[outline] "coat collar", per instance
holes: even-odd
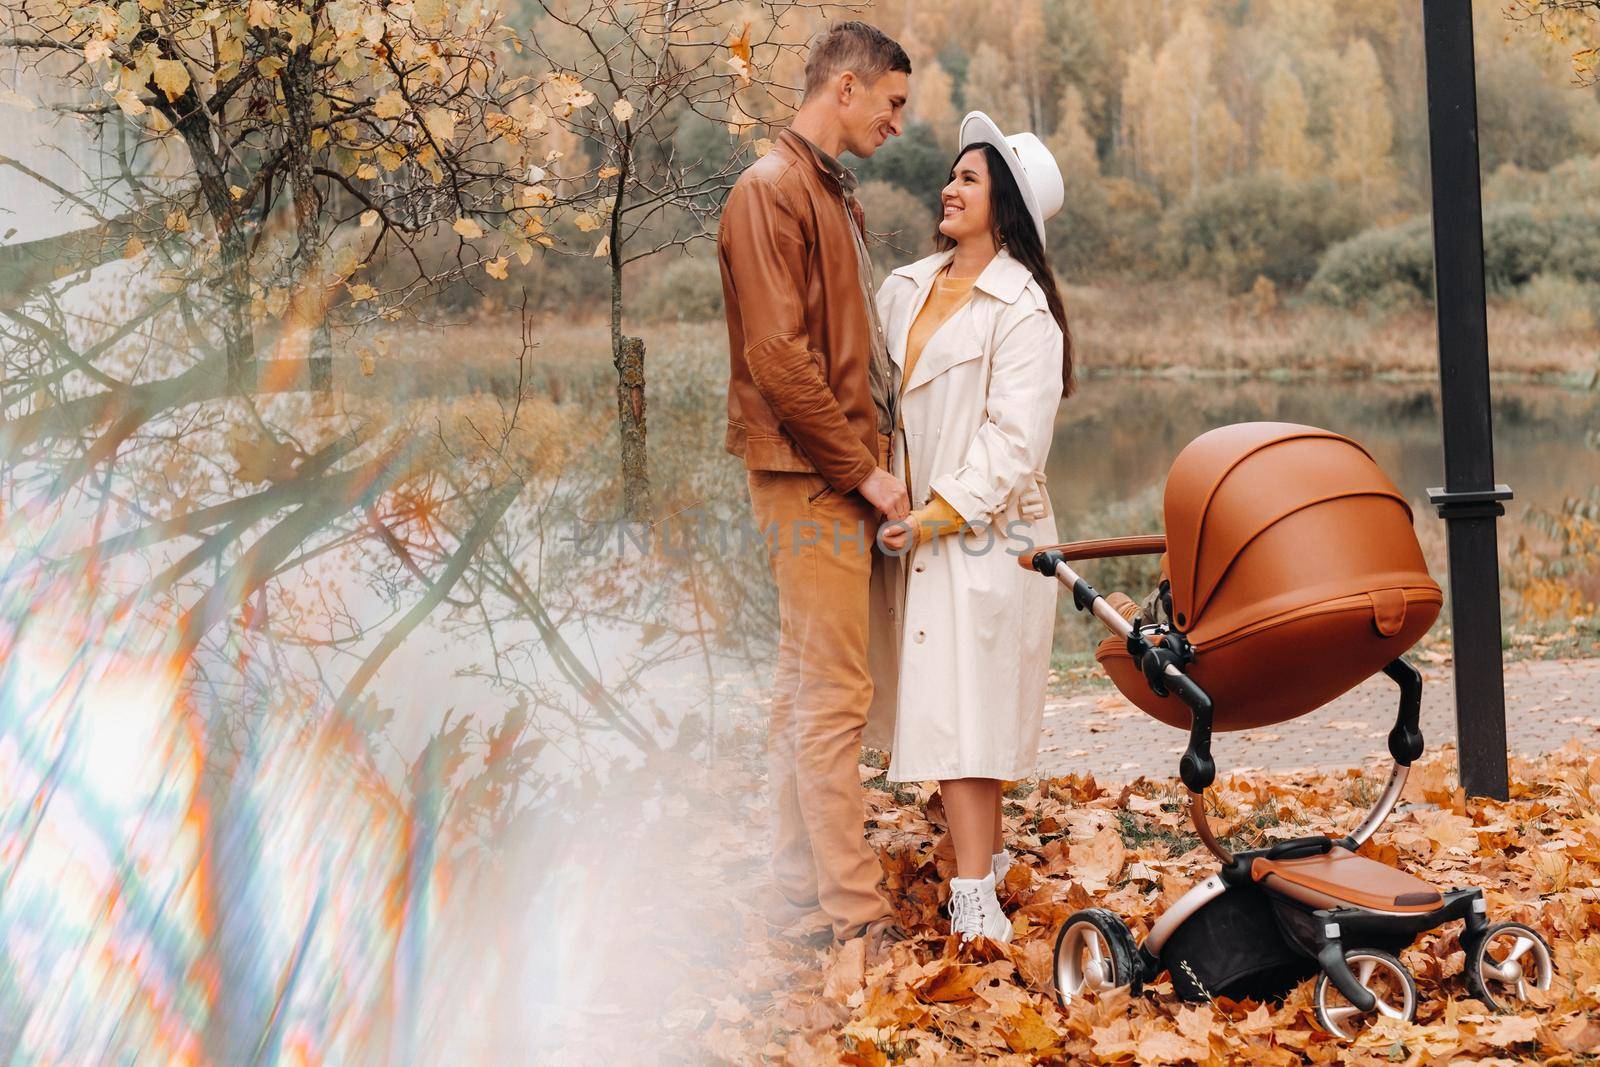
[[[778,142],[786,146],[799,160],[809,163],[819,174],[833,182],[847,195],[854,194],[859,183],[855,174],[834,157],[828,155],[810,141],[789,128],[784,128],[778,135]]]
[[[1008,304],[1015,303],[1033,276],[1027,268],[1002,248],[974,281],[974,287]],[[919,290],[931,285],[935,275],[954,257],[954,249],[932,255],[897,269],[891,273],[911,279]]]

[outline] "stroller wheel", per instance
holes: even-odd
[[[1317,1022],[1331,1035],[1346,1040],[1352,1039],[1380,1016],[1408,1021],[1414,1018],[1418,1001],[1416,985],[1410,973],[1398,959],[1388,953],[1372,949],[1354,949],[1345,953],[1345,960],[1360,984],[1377,998],[1377,1006],[1370,1012],[1363,1012],[1349,1001],[1325,973],[1318,976],[1314,992],[1314,1005]]]
[[[1506,1011],[1527,998],[1529,987],[1545,990],[1551,987],[1554,971],[1550,948],[1544,938],[1530,926],[1515,922],[1504,922],[1489,927],[1480,939],[1468,947],[1464,975],[1470,993],[1494,1011]]]
[[[1056,942],[1054,965],[1057,999],[1066,1008],[1084,992],[1106,990],[1130,984],[1135,976],[1137,947],[1131,934],[1122,919],[1108,910],[1096,908],[1075,912],[1063,926]]]

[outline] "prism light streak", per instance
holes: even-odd
[[[310,708],[277,707],[253,719],[247,741],[236,750],[209,728],[187,665],[173,656],[174,627],[137,610],[114,610],[115,593],[87,566],[71,573],[43,566],[48,536],[27,544],[15,512],[7,522],[10,559],[0,575],[0,1042],[11,1065],[116,1062],[180,1064],[408,1062],[418,1041],[418,992],[429,948],[426,917],[453,880],[440,870],[438,790],[415,781],[411,798],[380,775],[367,736],[349,723],[319,720]]]

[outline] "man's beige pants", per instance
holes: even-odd
[[[816,473],[752,471],[748,477],[755,522],[766,533],[770,560],[779,596],[780,632],[768,742],[769,782],[776,818],[773,869],[778,891],[795,907],[821,906],[840,941],[860,935],[868,924],[893,914],[878,884],[884,871],[864,836],[864,799],[858,769],[862,734],[874,692],[868,665],[869,591],[878,512],[858,493],[840,494]]]

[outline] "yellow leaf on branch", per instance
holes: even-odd
[[[493,136],[505,138],[514,145],[520,144],[521,124],[512,116],[502,113],[489,113],[484,116],[484,124],[487,131]]]
[[[593,254],[593,258],[604,258],[610,254],[611,246],[610,234],[606,234],[597,245]]]
[[[612,108],[612,113],[617,120],[621,122],[627,122],[632,118],[635,112],[634,104],[625,99],[618,99],[614,104]]]
[[[246,12],[246,19],[250,27],[257,29],[266,29],[274,27],[277,23],[279,16],[278,5],[270,0],[250,0]]]
[[[361,227],[366,228],[370,227],[377,223],[379,217],[379,213],[375,208],[361,213],[359,220]]]
[[[381,94],[374,102],[374,112],[379,118],[390,119],[398,117],[406,112],[407,104],[402,94],[396,90],[390,89]]]
[[[455,133],[456,115],[447,109],[440,107],[429,108],[425,116],[424,121],[429,133],[435,140],[447,143],[454,139]]]
[[[367,283],[348,283],[346,287],[352,299],[358,302],[374,299],[378,295],[376,288]]]
[[[121,89],[114,93],[114,98],[119,107],[125,114],[134,117],[144,114],[146,110],[146,106],[138,97],[137,93],[128,89]]]
[[[574,223],[581,232],[590,232],[600,227],[601,221],[596,215],[590,212],[583,212],[574,217]]]
[[[280,21],[281,28],[290,34],[290,48],[299,48],[311,42],[313,31],[310,15],[302,10],[292,9],[282,13]]]
[[[508,257],[500,256],[484,263],[485,272],[491,277],[500,280],[506,279],[508,272]]]
[[[465,239],[475,239],[483,236],[483,231],[481,227],[475,220],[463,217],[458,219],[453,223],[452,228],[458,235]]]
[[[750,25],[748,21],[743,24],[740,36],[729,43],[730,58],[725,61],[739,77],[742,84],[749,84],[751,79],[751,65],[752,51],[749,43]]]
[[[569,74],[557,73],[546,76],[545,93],[550,104],[563,107],[563,114],[570,114],[572,110],[588,106],[596,100],[594,93],[584,89],[581,80]]]
[[[413,9],[417,17],[424,27],[430,30],[434,30],[441,27],[449,10],[445,0],[413,0]]]

